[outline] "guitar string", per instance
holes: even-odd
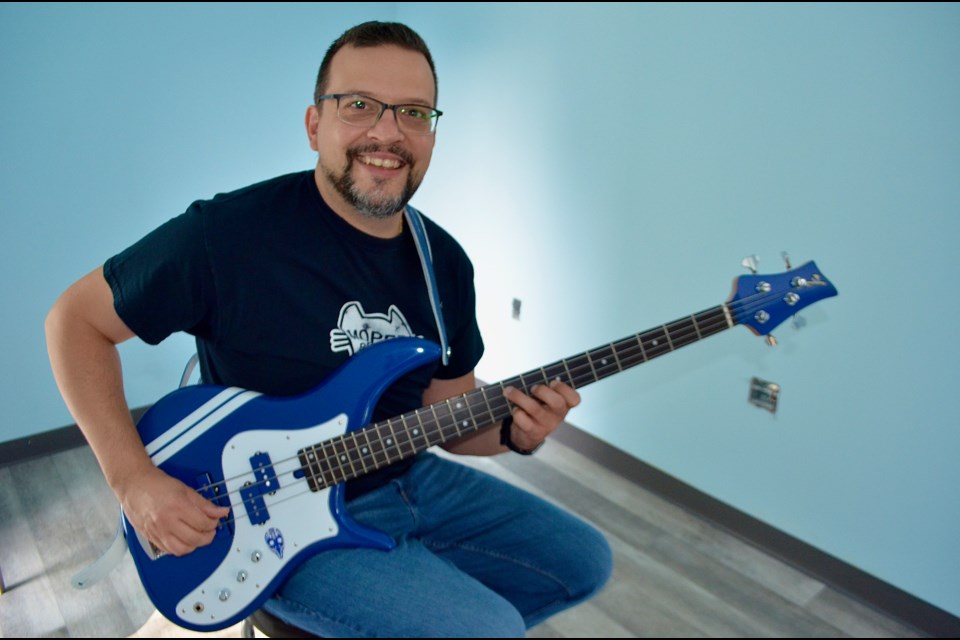
[[[527,386],[522,377],[530,374],[545,373],[548,368],[563,366],[573,381],[586,376],[577,386],[581,386],[619,372],[717,333],[729,327],[726,316],[723,312],[723,304],[704,311],[616,341],[580,354],[563,359],[540,368],[466,393],[448,401],[464,400],[469,411],[469,396],[478,396],[485,390],[513,385],[518,382],[525,388],[535,386],[536,382]],[[423,428],[441,435],[440,443],[462,433],[456,424],[449,425],[458,433],[443,434],[444,422],[434,416],[424,421],[422,413],[435,413],[435,407],[445,405],[447,401],[441,402],[353,431],[337,436],[326,441],[334,449],[333,456],[326,455],[315,461],[308,463],[308,467],[327,463],[329,475],[336,481],[338,475],[342,477],[336,484],[370,472],[398,461],[418,451],[416,445],[408,452],[403,452],[398,445],[385,445],[383,440],[370,441],[368,434],[373,431],[378,431],[386,424],[394,434],[391,422],[398,421],[403,424],[403,417],[416,415],[418,426],[413,429]],[[765,307],[769,298],[780,296],[780,292],[759,292],[726,305],[734,318],[734,324],[745,324],[742,315]],[[363,453],[357,457],[351,457],[350,453],[357,453],[358,435],[363,435],[368,443],[362,447],[370,450],[370,445],[377,444],[386,452],[388,446],[397,449],[400,455],[394,461],[388,452],[383,463],[378,463],[374,452]],[[614,359],[616,371],[611,370],[602,376],[597,374],[597,368],[591,354],[608,350]],[[483,413],[489,413],[495,423],[497,413],[508,407],[509,403],[501,396],[495,396],[493,400],[496,406],[491,406],[490,401],[483,392],[483,403],[488,407]],[[229,479],[201,487],[200,491],[224,485],[231,481],[236,481],[256,474],[252,469]],[[666,346],[659,343],[658,338],[651,337],[651,346],[657,350],[649,357],[643,347],[643,336],[657,336],[663,335],[667,340]],[[269,481],[268,477],[216,498],[220,499]],[[293,456],[267,465],[274,467],[300,457]],[[469,432],[479,429],[477,419],[469,412],[473,427]],[[422,438],[427,446],[432,446],[426,435],[414,435],[409,439]],[[329,486],[322,470],[319,475],[323,485]],[[586,360],[570,369],[569,364],[575,360]],[[618,349],[615,345],[635,342],[637,346],[622,346]],[[344,444],[344,451],[336,452],[336,444]],[[710,316],[702,322],[697,321],[696,316]],[[674,333],[670,329],[670,325],[680,325]],[[601,369],[611,368],[610,364],[603,363]],[[315,451],[317,445],[304,447]],[[347,461],[337,465],[337,458]],[[356,466],[361,466],[362,470],[358,474]],[[369,457],[370,468],[364,459]],[[544,382],[551,377],[544,375]],[[347,442],[348,438],[353,439],[352,443]],[[442,415],[452,416],[452,412]]]

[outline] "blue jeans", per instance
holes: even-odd
[[[612,570],[611,551],[605,539],[593,527],[541,499],[486,474],[428,453],[422,455],[406,474],[348,503],[348,510],[356,521],[392,535],[398,544],[393,550],[341,549],[325,551],[306,561],[265,605],[268,612],[296,626],[327,637],[523,637],[527,628],[590,597],[604,585]]]

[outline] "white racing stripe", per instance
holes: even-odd
[[[147,445],[147,451],[155,465],[159,466],[191,443],[219,422],[248,402],[263,394],[257,392],[247,391],[237,387],[231,387],[220,393],[173,426],[162,435]]]

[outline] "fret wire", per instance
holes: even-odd
[[[599,377],[594,366],[592,357],[589,351],[586,354],[587,363],[589,364],[592,375],[592,381],[599,380]]]
[[[355,435],[355,439],[360,445],[361,462],[363,463],[365,474],[367,471],[367,466],[363,459],[369,456],[372,469],[378,469],[379,467],[368,436],[368,429],[364,428],[353,432]],[[360,440],[361,436],[363,440],[362,444]],[[363,452],[365,448],[366,453]]]
[[[389,452],[386,447],[381,434],[382,427],[382,423],[378,423],[364,429],[367,433],[367,438],[374,453],[374,459],[378,467],[386,466],[391,463]],[[377,462],[378,458],[378,454],[382,458],[382,462]]]
[[[697,340],[701,340],[702,336],[698,326],[697,320],[695,316],[696,315],[691,315],[690,317],[697,336]]]
[[[585,365],[581,364],[578,364],[577,361],[581,361],[586,358],[587,358],[586,354],[581,354],[570,359],[570,362],[573,366],[574,370],[578,371]],[[581,381],[588,378],[579,374],[575,378],[579,381]],[[589,385],[589,382],[585,383]]]
[[[402,459],[402,452],[400,448],[399,442],[393,428],[392,421],[386,419],[380,428],[381,438],[385,437],[384,441],[385,449],[388,453],[388,459],[390,463]],[[394,455],[397,458],[394,460]]]
[[[423,428],[421,422],[419,413],[416,411],[404,415],[402,421],[407,431],[411,447],[415,451],[419,448],[417,444],[417,438],[422,434]],[[411,427],[408,423],[408,420],[415,422]]]
[[[684,319],[672,322],[665,326],[668,337],[670,341],[672,351],[692,343],[692,337],[686,329],[688,321]],[[674,340],[669,338],[669,335],[673,335]]]
[[[438,404],[433,404],[429,407],[436,425],[435,431],[439,439],[438,442],[443,442],[447,439],[444,433],[445,424],[437,412],[437,408]]]
[[[472,410],[470,403],[470,398],[476,394],[475,390],[464,394],[460,397],[463,399],[464,406],[470,418],[470,421],[474,429],[474,430],[479,429],[480,424]]]
[[[525,372],[517,376],[519,385],[509,385],[506,380],[500,384],[505,387],[508,386],[516,386],[525,393],[528,393],[531,386],[527,381],[526,376],[532,372]]]
[[[429,430],[427,426],[429,422],[429,407],[422,407],[413,412],[417,419],[420,433],[419,436],[423,441],[422,447],[415,445],[415,449],[419,450],[428,447],[432,444],[427,436]],[[428,423],[424,422],[424,417],[428,417]]]
[[[391,429],[393,432],[393,423],[395,419],[400,425],[399,435],[396,435],[397,448],[402,458],[408,457],[408,454],[404,447],[410,447],[410,454],[416,449],[411,446],[411,437],[407,429],[405,421],[402,416],[398,416],[390,420],[391,424]]]
[[[389,450],[391,449],[397,452],[398,460],[402,458],[402,455],[396,435],[393,429],[392,421],[387,419],[384,423],[389,431],[389,434],[384,442],[385,444],[385,448]],[[388,452],[388,462],[392,456]]]
[[[669,347],[670,351],[674,351],[674,347],[670,337],[669,332],[667,325],[662,325],[663,331]]]
[[[340,461],[345,462],[344,471],[347,472],[347,466],[349,467],[349,471],[346,475],[349,477],[356,477],[357,473],[357,470],[347,448],[344,436],[341,436],[335,440],[334,448]],[[339,444],[341,448],[339,451],[335,445]]]
[[[562,371],[560,368],[563,364],[560,362],[555,362],[541,369],[544,373],[545,379],[548,384],[554,380],[558,380],[563,381]]]
[[[561,361],[567,373],[568,383],[571,387],[576,388],[577,385],[570,371],[568,364],[567,359],[560,360]]]
[[[318,466],[321,470],[321,476],[330,486],[339,482],[334,465],[331,464],[330,458],[323,446],[321,446],[318,457]],[[326,467],[324,471],[324,466]]]
[[[418,449],[415,438],[422,436],[423,428],[420,418],[419,412],[415,411],[410,414],[405,414],[402,417],[402,421],[407,430],[412,447],[415,452]],[[407,424],[407,418],[411,416],[416,419],[417,424],[411,429]]]
[[[359,432],[351,432],[344,436],[344,444],[350,458],[357,461],[363,469],[361,475],[367,473],[368,470],[362,453],[362,449],[359,443],[357,433]]]
[[[605,378],[614,373],[611,369],[615,368],[615,362],[611,364],[611,351],[609,345],[605,345],[590,352],[590,359],[596,362],[594,353],[598,359],[599,367],[595,366],[594,369],[598,380]]]
[[[312,445],[303,449],[303,457],[307,462],[307,472],[308,482],[315,491],[320,489],[323,481],[322,475],[319,473],[320,469],[315,449]],[[317,476],[320,475],[320,482],[317,481]]]
[[[436,432],[438,436],[438,442],[432,444],[436,444],[440,442],[444,442],[448,439],[444,433],[444,422],[437,413],[436,408],[439,404],[434,404],[429,407],[437,426],[436,428]]]
[[[505,409],[509,415],[510,409],[510,404],[503,394],[506,385],[502,382],[482,388],[482,392],[486,403],[487,409],[491,416],[491,424],[495,423],[503,419],[498,417],[500,411]],[[536,383],[532,384],[524,383],[523,391],[528,394],[532,388]],[[493,395],[492,401],[487,395],[487,390],[492,392],[499,391]],[[532,371],[526,374],[536,373]]]
[[[346,475],[345,469],[336,451],[335,446],[336,439],[331,439],[325,443],[323,447],[324,457],[328,464],[331,475],[331,479],[334,484],[341,482],[345,479]]]
[[[649,357],[648,357],[644,348],[642,342],[641,334],[636,334],[635,339],[637,342],[640,349],[643,362],[649,361]]]
[[[481,387],[480,391],[486,406],[486,410],[489,414],[491,418],[489,422],[491,424],[497,422],[496,416],[492,410],[486,392],[487,387]]]
[[[549,385],[550,381],[550,377],[547,373],[544,367],[540,367],[539,370],[542,380],[541,384]]]
[[[451,416],[453,425],[456,430],[458,439],[463,435],[460,429],[459,420],[451,403],[451,399],[449,397],[446,401],[447,406]]]
[[[462,407],[459,409],[461,412],[461,416],[464,412],[466,419],[462,421],[461,425],[464,429],[468,429],[472,431],[477,429],[478,426],[474,420],[467,401],[466,398],[466,393],[458,398],[458,404]]]
[[[610,343],[610,347],[616,363],[618,371],[623,372],[624,370],[619,357],[617,349],[614,344],[615,343]]]

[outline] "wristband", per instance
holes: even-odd
[[[522,455],[531,455],[543,446],[545,441],[541,441],[537,446],[530,450],[525,450],[518,447],[512,440],[511,430],[513,422],[512,415],[507,417],[502,421],[500,433],[500,444],[507,447],[511,450]]]

